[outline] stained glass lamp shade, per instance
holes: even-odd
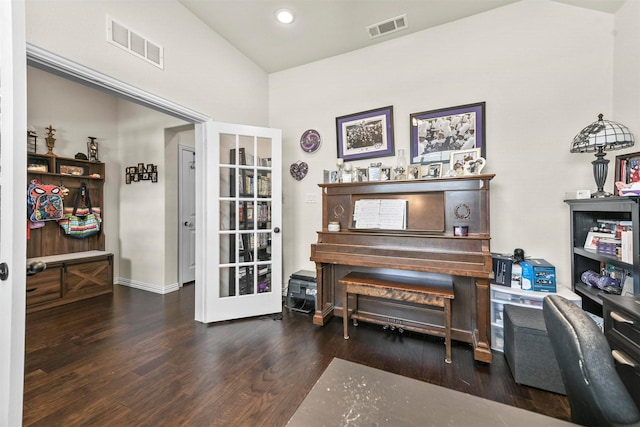
[[[592,162],[595,181],[596,181],[597,191],[592,193],[592,197],[607,197],[611,195],[603,190],[607,176],[609,160],[603,157],[606,155],[605,151],[618,150],[633,146],[635,141],[633,135],[627,127],[619,123],[607,120],[603,120],[603,114],[599,114],[597,121],[587,126],[579,133],[575,136],[571,146],[570,153],[594,152],[597,159]]]

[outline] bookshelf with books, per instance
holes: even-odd
[[[230,224],[235,224],[236,216],[238,233],[231,235],[229,249],[229,260],[233,263],[239,263],[237,269],[229,269],[229,296],[236,296],[235,280],[237,271],[239,282],[238,294],[243,295],[268,291],[270,287],[271,273],[269,265],[263,265],[259,263],[271,261],[271,197],[271,160],[253,156],[245,148],[239,147],[236,158],[236,149],[230,149],[230,164],[237,166],[231,169],[230,190],[230,196],[236,198],[236,204],[229,204],[230,212]],[[254,287],[254,274],[257,270],[257,287]],[[238,244],[236,249],[236,238]]]
[[[640,297],[640,262],[638,238],[638,229],[640,222],[640,197],[628,196],[626,197],[615,197],[569,200],[564,201],[570,206],[570,233],[572,280],[572,290],[582,296],[584,309],[602,317],[602,295],[606,293],[603,286],[591,286],[585,283],[585,271],[616,279],[613,289],[608,287],[609,292],[618,291],[624,294]]]

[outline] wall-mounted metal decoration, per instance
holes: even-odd
[[[130,184],[133,182],[137,182],[149,180],[153,183],[158,183],[158,166],[153,164],[147,164],[145,168],[145,163],[138,163],[138,166],[130,166],[125,169],[125,180],[126,184]]]

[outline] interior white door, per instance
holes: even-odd
[[[0,272],[0,425],[14,426],[22,423],[24,360],[26,253],[26,205],[25,200],[26,178],[26,65],[24,1],[0,1],[0,190],[0,261],[3,265]]]
[[[179,169],[180,179],[179,189],[180,193],[179,199],[180,219],[179,229],[180,259],[180,275],[179,285],[181,286],[195,280],[195,276],[196,254],[195,255],[196,225],[195,178],[196,160],[195,149],[191,147],[180,145],[180,165]]]
[[[218,259],[208,259],[205,266],[206,306],[205,323],[276,313],[282,311],[282,291],[281,176],[281,131],[277,129],[219,123],[214,123],[212,143],[206,154],[206,173],[207,187],[213,190],[205,202],[206,223],[211,226],[212,234],[205,237],[206,253]]]

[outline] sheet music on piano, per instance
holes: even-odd
[[[388,229],[399,230],[406,229],[406,221],[407,199],[362,199],[356,201],[354,207],[354,216],[353,214],[354,224],[356,229]]]

